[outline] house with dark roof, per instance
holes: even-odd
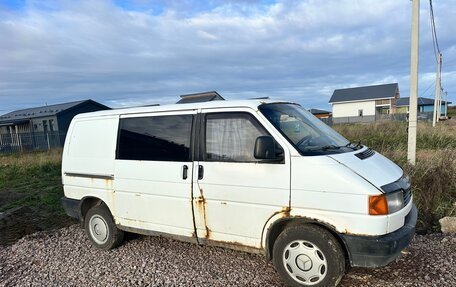
[[[375,116],[386,114],[392,114],[396,112],[396,102],[400,95],[399,88],[397,83],[392,83],[390,84],[385,84],[350,88],[340,89],[336,89],[329,101],[332,106],[332,114],[333,118],[344,117],[352,117]]]
[[[329,111],[319,109],[311,108],[313,109],[309,109],[309,113],[310,112],[315,116],[318,118],[329,118],[331,116],[331,112]]]
[[[417,102],[418,112],[433,112],[434,108],[434,99],[421,97],[418,97]],[[410,99],[409,97],[405,97],[403,98],[399,98],[396,103],[397,109],[397,113],[408,113],[409,111],[409,105]],[[442,101],[441,110],[441,115],[445,115],[446,113],[448,104],[450,104],[453,102]]]
[[[63,146],[67,130],[73,117],[80,113],[90,112],[109,109],[111,108],[89,99],[85,100],[23,109],[14,111],[0,116],[0,152],[5,149],[22,150],[38,149]]]

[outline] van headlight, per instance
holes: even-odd
[[[388,206],[388,213],[390,214],[394,213],[398,211],[404,207],[403,194],[402,190],[400,191],[388,194],[386,194],[386,198]]]
[[[402,190],[395,192],[381,195],[369,196],[369,215],[385,215],[394,213],[398,211],[404,207],[403,194]]]

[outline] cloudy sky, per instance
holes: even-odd
[[[306,107],[330,109],[328,101],[334,89],[365,85],[398,82],[402,97],[408,97],[409,91],[411,0],[326,0],[289,1],[285,0],[210,0],[206,1],[188,0],[58,0],[52,1],[0,0],[0,114],[17,109],[90,98],[113,107],[175,102],[181,94],[215,90],[228,99],[243,99],[252,97],[267,96],[299,102]],[[442,84],[452,102],[456,102],[456,0],[433,0],[439,44],[443,54]],[[419,96],[433,97],[436,65],[433,49],[429,19],[429,1],[421,0]]]

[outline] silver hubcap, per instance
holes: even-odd
[[[94,240],[97,243],[101,245],[105,243],[107,241],[109,233],[108,227],[106,222],[101,216],[97,215],[93,215],[90,219],[89,224],[89,228],[91,236]]]
[[[289,275],[297,282],[304,285],[313,285],[317,284],[323,280],[327,273],[327,261],[322,251],[317,246],[310,242],[303,240],[296,240],[287,245],[283,253],[283,264]]]

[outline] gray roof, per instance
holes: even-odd
[[[311,108],[313,109],[309,109],[309,113],[310,112],[315,115],[320,114],[328,114],[332,112],[324,110],[319,109],[315,109]]]
[[[417,101],[417,105],[419,106],[432,105],[433,107],[434,103],[434,99],[426,98],[422,97],[418,97]],[[405,98],[401,98],[397,99],[396,106],[409,106],[409,97],[403,97]],[[442,101],[442,105],[446,105],[446,101]],[[448,102],[448,104],[451,104],[453,102]]]
[[[85,102],[92,102],[104,107],[103,105],[91,100],[82,100],[80,101],[71,102],[44,106],[25,109],[17,110],[0,116],[0,122],[14,122],[22,120],[26,120],[31,118],[35,118],[49,116],[53,116],[58,114]]]
[[[397,90],[398,90],[398,83],[392,83],[390,84],[376,85],[352,88],[340,89],[336,89],[333,94],[329,102],[330,103],[342,102],[357,101],[376,99],[389,98],[394,98]]]
[[[198,93],[182,95],[180,97],[182,98],[176,103],[178,104],[191,103],[204,102],[221,100],[225,100],[224,98],[215,91],[212,91],[208,92]]]

